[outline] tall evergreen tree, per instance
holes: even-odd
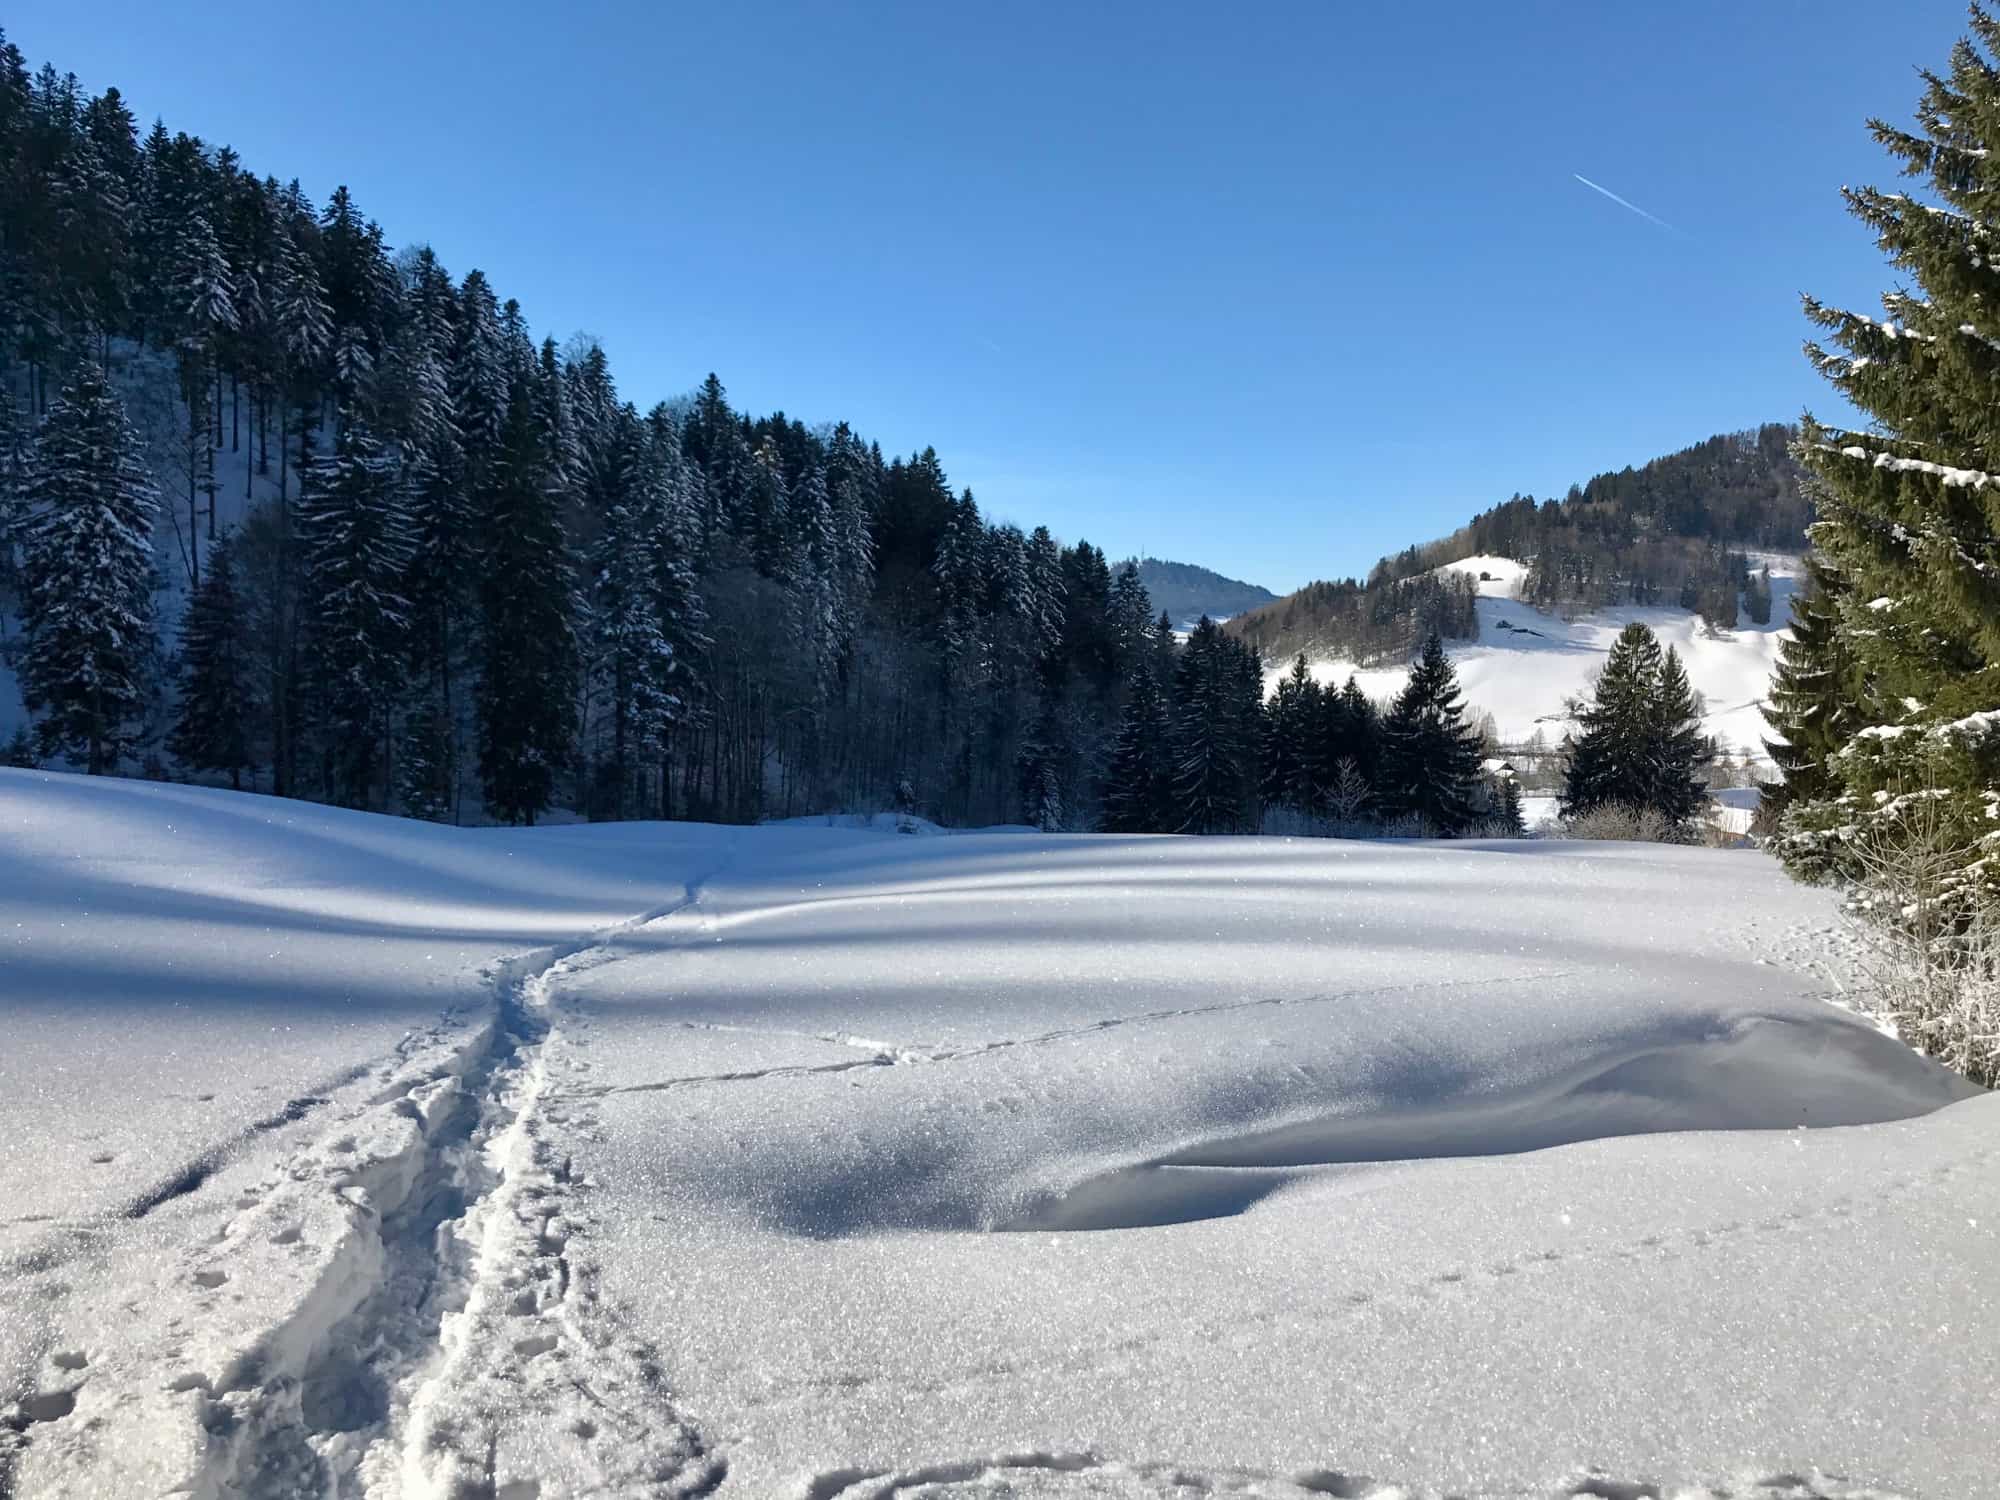
[[[18,563],[22,524],[25,518],[25,488],[29,471],[30,426],[17,409],[7,380],[0,378],[0,587],[11,599],[18,590]]]
[[[1702,732],[1703,705],[1687,676],[1676,649],[1669,647],[1663,658],[1649,709],[1646,805],[1656,810],[1671,833],[1684,836],[1706,810],[1709,801],[1705,773],[1716,755],[1715,743]]]
[[[1103,798],[1102,830],[1121,833],[1154,833],[1172,830],[1179,823],[1175,801],[1172,734],[1161,684],[1151,669],[1134,672],[1109,763]]]
[[[1816,555],[1807,558],[1807,586],[1793,596],[1790,633],[1781,641],[1765,713],[1775,735],[1764,743],[1783,779],[1778,785],[1765,788],[1764,799],[1779,817],[1788,806],[1824,801],[1835,792],[1834,755],[1850,740],[1856,727],[1861,688],[1840,624],[1841,597],[1847,592],[1838,572],[1826,558]]]
[[[134,747],[156,652],[151,538],[158,498],[132,431],[101,367],[87,358],[79,363],[42,421],[23,486],[22,620],[26,639],[19,672],[27,707],[40,716],[36,727],[41,753],[79,759],[90,774],[110,773]]]
[[[609,502],[591,559],[591,697],[602,724],[601,775],[604,784],[601,805],[613,817],[626,817],[639,802],[637,778],[653,768],[678,706],[675,679],[679,664],[662,611],[654,540],[667,522],[662,509],[663,490],[646,481],[644,439],[636,417],[627,413],[602,462]]]
[[[233,549],[227,535],[212,549],[201,583],[189,603],[181,629],[180,702],[168,746],[178,762],[192,770],[226,772],[233,786],[240,786],[242,773],[252,767],[249,734],[255,703],[249,658],[245,648],[246,623],[238,591]]]
[[[1320,744],[1325,727],[1326,711],[1323,690],[1310,674],[1304,653],[1298,654],[1288,674],[1281,679],[1265,707],[1265,763],[1263,791],[1266,804],[1286,806],[1299,813],[1318,812],[1323,781]]]
[[[1577,706],[1578,733],[1569,741],[1561,808],[1567,818],[1606,808],[1656,814],[1669,834],[1684,834],[1707,806],[1708,796],[1703,772],[1715,756],[1715,746],[1701,731],[1702,706],[1674,649],[1663,651],[1651,630],[1640,622],[1627,625],[1612,646],[1589,702]]]
[[[1128,674],[1150,646],[1153,620],[1151,599],[1134,563],[1128,560],[1119,569],[1113,580],[1109,608],[1109,621],[1115,652],[1116,670]]]
[[[1832,347],[1808,344],[1808,356],[1842,396],[1869,419],[1865,431],[1840,431],[1806,420],[1799,453],[1819,483],[1821,515],[1812,539],[1842,580],[1832,633],[1853,667],[1835,679],[1848,729],[1845,746],[1825,760],[1832,785],[1792,799],[1778,848],[1793,867],[1811,875],[1852,867],[1847,851],[1858,842],[1897,837],[1908,794],[1924,793],[1943,841],[1983,851],[1988,799],[2000,780],[2000,530],[1989,499],[2000,486],[2000,328],[1995,322],[1991,244],[2000,231],[2000,25],[1975,5],[1968,37],[1954,48],[1947,72],[1926,73],[1913,131],[1872,120],[1870,130],[1903,172],[1928,190],[1925,198],[1866,187],[1844,191],[1849,208],[1889,257],[1903,285],[1885,296],[1880,319],[1806,299],[1806,309]]]
[[[333,346],[334,326],[311,252],[289,236],[281,249],[278,291],[274,314],[277,344],[282,353],[287,400],[297,424],[301,468],[309,451],[313,418]],[[280,481],[282,494],[287,482],[290,422],[280,417]]]
[[[403,591],[414,546],[402,500],[398,463],[356,416],[343,417],[332,454],[310,466],[302,482],[297,521],[304,550],[303,578],[309,645],[323,733],[328,793],[345,806],[377,806],[373,788],[388,790],[391,712],[401,689],[410,609]]]
[[[529,371],[518,377],[508,406],[504,441],[493,476],[485,522],[489,545],[480,582],[480,674],[477,693],[479,764],[488,815],[510,823],[531,824],[553,804],[558,778],[573,760],[576,733],[577,665],[574,585],[562,523],[555,434],[538,418]]]
[[[450,374],[450,391],[473,483],[481,483],[487,470],[497,458],[504,438],[509,402],[509,380],[506,354],[495,295],[484,273],[476,269],[467,274],[458,294],[460,315]]]
[[[1658,640],[1646,625],[1636,622],[1626,626],[1614,642],[1595,683],[1590,701],[1579,706],[1576,716],[1579,729],[1569,745],[1561,807],[1564,817],[1576,817],[1606,807],[1622,807],[1636,812],[1649,807],[1654,776],[1655,708],[1660,689],[1662,654]]]
[[[1173,718],[1175,765],[1173,788],[1179,811],[1178,831],[1209,834],[1242,832],[1251,828],[1260,757],[1261,681],[1253,681],[1255,655],[1204,616],[1197,623],[1179,657],[1175,676]]]
[[[1767,565],[1749,576],[1745,590],[1745,610],[1753,624],[1766,625],[1770,622],[1773,603],[1770,572]]]
[[[1383,815],[1391,819],[1411,817],[1440,836],[1454,837],[1464,832],[1478,816],[1478,777],[1483,744],[1477,731],[1468,724],[1458,691],[1456,673],[1437,633],[1429,635],[1405,685],[1383,723],[1382,765],[1378,799]]]

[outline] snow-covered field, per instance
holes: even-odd
[[[1441,845],[995,834],[926,839],[864,829],[626,825],[520,831],[444,829],[226,793],[0,770],[0,1414],[0,1496],[699,1496],[858,1500],[865,1496],[1972,1496],[1988,1492],[2000,1388],[2000,1108],[1824,1000],[1834,907],[1754,853],[1552,842]]]
[[[1573,698],[1587,695],[1617,633],[1634,620],[1648,625],[1664,644],[1676,648],[1707,707],[1706,730],[1732,751],[1767,759],[1763,741],[1770,730],[1761,713],[1780,644],[1789,628],[1791,597],[1803,574],[1799,559],[1778,554],[1755,554],[1752,563],[1771,567],[1773,604],[1769,625],[1753,625],[1745,618],[1733,632],[1711,632],[1696,614],[1673,607],[1623,607],[1592,612],[1573,621],[1545,614],[1512,597],[1526,566],[1508,558],[1479,556],[1450,565],[1451,570],[1471,572],[1479,583],[1477,639],[1447,643],[1466,701],[1475,710],[1493,713],[1502,740],[1523,743],[1539,730],[1553,746],[1571,722],[1565,705]],[[1409,675],[1403,666],[1358,668],[1346,661],[1327,659],[1309,663],[1316,680],[1339,684],[1353,672],[1370,697],[1386,700],[1400,690]],[[1272,686],[1291,665],[1288,661],[1269,664],[1266,682]]]

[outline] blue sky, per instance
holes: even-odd
[[[1892,175],[1863,119],[1908,119],[1922,66],[1941,67],[1964,19],[1959,0],[1684,0],[1669,7],[1575,2],[1400,8],[1357,3],[952,5],[346,4],[339,11],[234,0],[180,7],[118,2],[37,6],[6,20],[12,41],[96,89],[115,82],[145,123],[156,114],[323,198],[340,181],[397,244],[428,240],[457,275],[479,265],[543,332],[598,334],[627,396],[645,406],[718,371],[738,405],[816,421],[844,417],[893,452],[931,445],[989,513],[1091,539],[1116,556],[1143,549],[1287,589],[1440,533],[1516,490],[1541,494],[1726,430],[1832,407],[1800,356],[1799,291],[1871,305],[1890,278],[1836,189]],[[1587,188],[1576,173],[1627,199],[1670,229]]]

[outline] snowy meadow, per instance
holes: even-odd
[[[659,825],[462,831],[217,791],[0,771],[0,1495],[749,1496],[826,1500],[895,1495],[1964,1496],[1983,1492],[2000,1392],[2000,1189],[1993,1101],[1840,1008],[1836,904],[1753,853],[1551,841],[1427,844]]]

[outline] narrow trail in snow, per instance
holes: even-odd
[[[625,1335],[588,1274],[573,1263],[570,1246],[596,1227],[575,1172],[549,1130],[569,1120],[551,1101],[551,1079],[571,1067],[555,993],[567,973],[618,961],[618,938],[694,908],[707,878],[691,883],[683,900],[569,950],[524,964],[503,980],[500,1004],[504,1027],[519,1040],[491,1083],[481,1149],[481,1189],[440,1239],[440,1265],[452,1265],[450,1287],[430,1303],[429,1338],[349,1493],[371,1497],[490,1496],[495,1500],[532,1500],[545,1492],[699,1496],[711,1492],[727,1474],[727,1464],[674,1405],[653,1352]],[[447,1237],[457,1259],[442,1254]]]
[[[727,1475],[727,1465],[673,1405],[653,1353],[625,1335],[590,1277],[573,1263],[570,1246],[594,1227],[582,1185],[549,1129],[567,1121],[550,1103],[551,1079],[572,1067],[553,996],[566,973],[616,961],[619,939],[697,907],[712,873],[689,883],[681,899],[582,940],[510,960],[496,974],[498,1018],[491,1067],[480,1081],[478,1116],[462,1150],[446,1142],[433,1156],[447,1188],[415,1196],[422,1206],[402,1235],[424,1286],[402,1286],[394,1267],[357,1318],[362,1339],[336,1336],[308,1377],[340,1389],[342,1364],[379,1324],[390,1341],[382,1367],[397,1374],[383,1406],[350,1413],[369,1418],[366,1443],[343,1453],[337,1440],[314,1444],[330,1461],[331,1494],[381,1500],[468,1496],[531,1500],[545,1492],[706,1495]]]
[[[525,1500],[571,1493],[701,1496],[720,1485],[728,1466],[672,1401],[660,1363],[601,1299],[588,1261],[572,1252],[595,1231],[591,1192],[560,1147],[566,1131],[587,1127],[551,1096],[553,1082],[588,1069],[567,1038],[557,990],[567,973],[621,960],[620,940],[694,908],[719,869],[685,885],[675,900],[607,928],[501,961],[488,972],[492,1006],[447,1014],[438,1026],[288,1115],[286,1124],[325,1120],[315,1137],[266,1160],[224,1152],[212,1168],[163,1185],[126,1210],[127,1222],[167,1209],[200,1227],[149,1280],[182,1281],[192,1289],[186,1306],[81,1306],[73,1311],[98,1323],[90,1362],[47,1402],[37,1396],[0,1427],[0,1491],[57,1498],[172,1493],[200,1500],[272,1495],[361,1500]]]
[[[1327,1470],[1282,1475],[1252,1470],[1196,1470],[1180,1464],[1118,1462],[1088,1454],[1024,1453],[931,1463],[899,1470],[863,1468],[829,1470],[806,1481],[794,1500],[891,1500],[902,1495],[974,1497],[1016,1493],[1016,1486],[1038,1495],[1073,1489],[1076,1494],[1105,1497],[1236,1496],[1251,1500],[1432,1500],[1430,1492],[1363,1476]],[[1822,1474],[1751,1472],[1722,1481],[1692,1485],[1623,1478],[1591,1467],[1554,1484],[1500,1491],[1478,1490],[1482,1500],[1658,1500],[1666,1494],[1684,1500],[1906,1500],[1895,1492]]]

